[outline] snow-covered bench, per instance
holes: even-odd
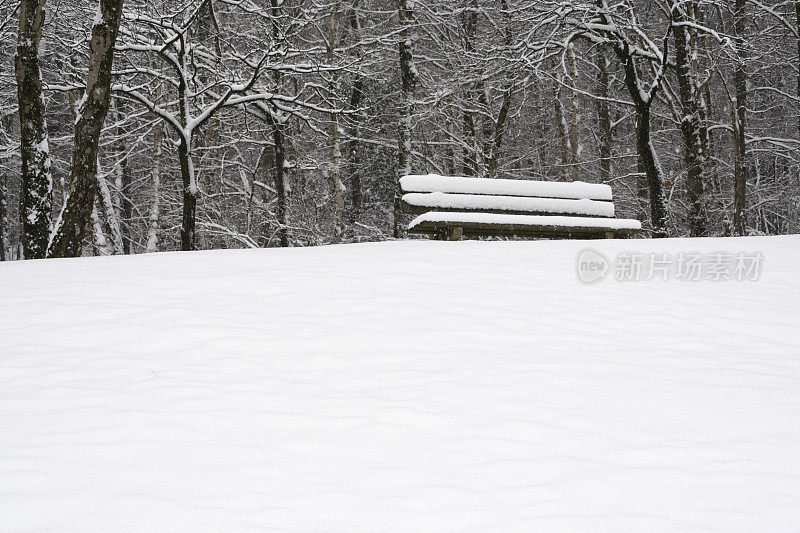
[[[408,230],[411,234],[426,234],[439,239],[457,240],[463,236],[512,236],[550,238],[605,238],[626,237],[641,231],[641,224],[638,220],[614,218],[614,209],[611,186],[578,182],[550,182],[442,176],[432,175],[409,175],[400,179],[404,212],[419,214],[410,224]]]

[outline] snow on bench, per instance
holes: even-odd
[[[498,196],[434,192],[430,193],[407,193],[401,199],[407,206],[409,211],[415,211],[423,212],[429,209],[470,210],[529,213],[561,213],[601,217],[614,217],[614,206],[612,202],[581,199],[537,198],[513,196]]]
[[[641,231],[641,223],[637,220],[613,218],[615,213],[611,188],[607,185],[578,182],[550,182],[429,175],[409,175],[400,179],[403,211],[420,215],[410,223],[408,233],[427,234],[434,238],[456,240],[464,236],[514,236],[538,238],[603,238],[626,237]]]
[[[409,225],[409,233],[430,233],[430,230],[444,230],[455,227],[460,227],[464,229],[469,228],[470,235],[517,235],[570,238],[584,238],[596,236],[600,233],[612,233],[616,236],[625,236],[635,234],[641,230],[641,222],[633,219],[616,219],[581,217],[529,215],[518,215],[468,212],[464,213],[442,212],[433,211],[418,216]]]
[[[553,182],[444,176],[434,174],[427,175],[408,175],[400,179],[401,188],[405,192],[434,192],[510,196],[573,199],[584,199],[608,201],[612,201],[612,191],[610,185],[600,184],[591,184],[578,181],[574,182]]]

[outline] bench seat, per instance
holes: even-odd
[[[566,238],[585,239],[629,236],[637,233],[642,229],[639,220],[559,216],[515,215],[488,213],[452,212],[442,212],[432,211],[416,217],[409,225],[409,234],[425,234],[450,239],[456,239],[462,236],[510,236],[552,238]]]
[[[408,193],[402,196],[405,211],[411,213],[424,213],[431,210],[464,211],[475,211],[510,214],[570,214],[594,217],[614,217],[614,206],[612,202],[586,199],[569,199],[489,195],[460,194],[437,192],[430,193]]]
[[[613,197],[611,186],[604,184],[592,184],[578,181],[572,182],[553,182],[522,180],[476,178],[472,177],[446,176],[434,174],[426,175],[408,175],[401,178],[400,183],[403,192],[434,192],[491,195],[597,200],[612,201]]]

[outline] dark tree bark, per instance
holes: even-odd
[[[398,0],[398,15],[401,28],[399,43],[399,61],[401,80],[401,100],[399,105],[400,117],[398,140],[398,179],[395,186],[393,228],[393,235],[396,239],[402,236],[401,219],[402,208],[401,203],[402,192],[399,183],[399,178],[412,173],[411,169],[413,96],[417,80],[417,76],[413,61],[413,53],[412,28],[414,24],[413,2],[408,0]]]
[[[7,214],[6,187],[6,174],[0,174],[0,261],[7,261],[6,252],[7,243],[5,236],[8,225]]]
[[[187,139],[185,136],[181,136],[178,146],[178,157],[181,174],[183,189],[182,222],[181,229],[181,251],[191,251],[196,249],[196,213],[198,192],[194,177],[193,160],[192,162],[190,151],[191,138]]]
[[[116,215],[119,225],[123,254],[132,254],[132,239],[130,226],[133,213],[133,205],[130,198],[131,192],[131,174],[128,163],[126,136],[128,132],[121,126],[117,126],[116,131],[117,138],[114,149],[118,160],[115,172],[115,183],[116,195],[114,200]],[[123,119],[123,115],[117,106],[114,112],[114,118],[119,124]]]
[[[610,181],[612,170],[611,166],[612,162],[613,135],[609,105],[607,99],[609,95],[609,79],[608,72],[609,62],[603,50],[599,49],[597,52],[596,61],[598,76],[597,77],[597,93],[599,97],[596,101],[597,115],[598,119],[600,178],[601,182],[606,183]]]
[[[706,232],[706,211],[704,203],[705,179],[704,175],[708,132],[704,120],[702,96],[692,71],[692,31],[688,25],[677,24],[674,28],[674,34],[676,61],[676,73],[679,89],[679,95],[683,112],[681,128],[687,172],[687,182],[689,197],[689,223],[691,236],[704,236]],[[693,22],[693,4],[673,4],[672,13],[674,22],[683,23]]]
[[[346,188],[342,180],[341,170],[342,164],[340,116],[338,112],[331,112],[330,117],[331,163],[328,169],[328,178],[333,199],[334,208],[332,244],[337,244],[341,242],[346,230],[345,220]],[[332,7],[332,11],[329,17],[328,26],[328,35],[326,41],[326,54],[329,64],[335,64],[336,58],[335,48],[338,30],[340,11],[340,2],[335,2]],[[328,82],[328,95],[335,102],[339,88],[339,73],[331,73]]]
[[[481,155],[486,175],[488,175],[488,168],[490,164],[492,155],[492,149],[494,142],[497,129],[497,121],[492,119],[492,108],[487,98],[487,93],[483,85],[480,89],[478,101],[479,107],[483,110],[483,114],[481,122],[481,134],[482,146]],[[505,127],[504,123],[499,126]],[[502,142],[502,133],[500,139]],[[506,120],[504,116],[503,122]]]
[[[280,247],[287,247],[291,246],[288,215],[288,208],[289,192],[286,159],[286,124],[280,120],[280,114],[277,109],[273,109],[267,105],[263,105],[262,110],[265,120],[272,130],[273,150],[273,160],[275,165],[274,180],[274,188],[276,192],[276,216],[278,224],[277,234]],[[267,234],[267,242],[271,241],[271,236]]]
[[[38,55],[38,49],[45,17],[44,12],[45,0],[21,0],[19,8],[19,29],[15,62],[15,71],[17,83],[21,136],[22,187],[20,196],[21,246],[23,258],[32,259],[45,257],[51,230],[51,215],[53,199],[53,181],[51,175],[48,132],[43,101],[41,76]]]
[[[476,134],[474,120],[472,114],[467,110],[462,111],[462,132],[464,140],[464,144],[462,150],[462,174],[465,176],[475,176],[478,172],[478,160],[475,148],[476,144],[475,142]]]
[[[650,133],[650,102],[646,104],[638,104],[636,108],[636,116],[637,120],[636,131],[638,153],[647,178],[649,193],[651,216],[654,237],[667,237],[667,229],[665,201],[663,187],[663,179],[660,167],[652,145]]]
[[[93,26],[90,44],[88,73],[85,96],[75,128],[73,161],[71,167],[68,197],[54,233],[48,256],[55,257],[79,257],[82,251],[82,243],[88,229],[97,189],[97,163],[99,138],[109,107],[111,95],[110,85],[115,45],[122,13],[123,0],[100,0],[100,16]]]
[[[653,236],[658,238],[667,236],[667,224],[666,201],[663,186],[664,181],[661,167],[653,146],[650,133],[650,112],[655,93],[651,92],[645,99],[642,89],[641,82],[635,64],[633,55],[627,43],[622,43],[615,46],[615,50],[623,66],[626,86],[634,105],[636,117],[636,138],[639,161],[646,175],[649,193],[651,219],[653,227]],[[652,89],[657,89],[658,85],[654,85]],[[667,54],[666,48],[664,54],[665,58]]]
[[[360,218],[363,207],[363,195],[361,175],[361,147],[358,139],[361,131],[360,124],[362,118],[360,110],[364,97],[364,89],[365,79],[357,73],[352,86],[348,107],[351,112],[350,119],[351,123],[349,139],[347,144],[349,177],[351,200],[350,222],[354,223]],[[356,1],[352,6],[350,18],[350,27],[354,42],[359,42],[361,35],[361,25]]]
[[[183,74],[186,70],[186,36],[181,34],[179,39],[180,49],[177,55],[178,66],[176,70],[179,79],[177,89],[179,105],[179,120],[180,124],[178,150],[178,158],[181,175],[183,199],[182,204],[181,251],[192,251],[196,249],[197,238],[196,223],[196,214],[199,189],[196,180],[192,150],[194,139],[194,129],[188,128],[190,113],[187,95],[189,89],[186,78]]]
[[[465,92],[465,106],[462,112],[462,131],[463,137],[462,160],[462,173],[466,176],[473,176],[479,174],[479,162],[476,124],[470,107],[485,101],[485,96],[481,95],[482,91],[473,83],[468,83]],[[469,9],[462,13],[462,26],[464,33],[464,49],[467,55],[471,54],[474,50],[473,40],[477,26],[478,14],[476,2],[472,0]]]
[[[275,187],[277,191],[277,218],[280,226],[278,230],[279,240],[281,247],[290,247],[288,220],[288,194],[286,170],[286,154],[285,127],[282,122],[274,121],[273,130],[274,153],[276,166],[275,179]]]
[[[737,235],[746,235],[746,192],[748,176],[746,143],[747,91],[746,57],[745,48],[746,14],[746,0],[735,0],[734,9],[734,26],[736,53],[736,63],[734,69],[734,83],[735,97],[733,129],[734,133],[734,230]]]
[[[557,81],[555,86],[554,97],[555,118],[557,123],[557,129],[559,133],[560,146],[561,150],[559,179],[567,181],[570,170],[570,153],[569,134],[567,121],[564,106],[562,102],[562,85]],[[558,77],[561,78],[561,73]]]
[[[623,35],[616,33],[615,24],[610,21],[603,0],[598,0],[597,4],[600,9],[599,21],[610,29],[600,30],[610,41],[616,55],[622,65],[625,84],[634,106],[636,118],[636,141],[640,167],[646,176],[649,195],[653,237],[659,238],[668,236],[668,227],[666,201],[664,186],[663,172],[651,140],[650,127],[651,106],[662,83],[668,58],[669,32],[673,29],[670,25],[665,36],[658,70],[647,88],[638,71],[633,49]]]
[[[491,136],[490,148],[487,152],[488,163],[487,166],[487,178],[495,178],[499,167],[500,151],[504,134],[514,88],[513,83],[509,82],[505,88],[501,105]],[[510,17],[510,13],[507,0],[500,0],[500,5],[505,15],[505,28],[504,43],[508,51],[511,51],[513,40]]]
[[[491,146],[490,156],[487,171],[487,178],[495,178],[499,166],[500,152],[503,136],[505,132],[506,122],[510,107],[512,92],[512,88],[508,87],[504,92],[501,107],[495,124]]]
[[[568,128],[569,136],[569,154],[570,164],[569,175],[573,182],[580,179],[579,155],[579,120],[578,93],[574,90],[570,90],[570,112]],[[567,48],[567,60],[569,75],[568,79],[570,87],[576,87],[578,82],[578,77],[577,64],[575,54],[574,43],[570,43]]]
[[[800,65],[800,0],[796,0],[794,3],[795,8],[796,20],[796,24],[798,32],[797,47],[797,55],[798,65]],[[797,94],[799,100],[800,98],[800,71],[799,69],[797,80]],[[798,113],[797,120],[798,136],[800,139],[800,110]]]
[[[277,108],[270,109],[266,117],[272,128],[273,136],[275,167],[275,186],[277,193],[277,218],[279,226],[278,231],[279,242],[281,247],[287,247],[291,246],[289,230],[288,209],[289,193],[286,158],[286,137],[285,122]],[[280,23],[283,0],[271,0],[272,20],[272,29],[274,37],[277,43],[283,40],[283,34]],[[282,75],[277,69],[274,76],[275,86],[280,87],[282,80]]]
[[[158,121],[153,130],[153,151],[151,172],[152,194],[148,217],[146,249],[147,253],[157,252],[159,247],[160,193],[161,165],[161,161],[163,138],[163,121]],[[159,97],[162,91],[159,89],[157,93]]]
[[[350,177],[350,187],[352,208],[350,215],[351,223],[357,221],[360,217],[363,207],[363,194],[361,178],[361,148],[358,139],[360,132],[359,124],[360,118],[360,114],[357,110],[361,107],[364,93],[364,80],[359,76],[354,80],[351,95],[349,102],[349,108],[352,112],[351,118],[352,122],[350,134],[350,138],[348,142],[348,162]]]
[[[128,167],[127,158],[121,161],[121,186],[120,193],[121,197],[120,222],[120,228],[122,233],[124,254],[133,254],[132,239],[130,226],[132,222],[133,214],[133,204],[130,198],[131,190],[131,173]]]

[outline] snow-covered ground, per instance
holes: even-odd
[[[399,242],[304,249],[210,252],[0,264],[0,531],[141,531],[441,532],[624,531],[799,531],[800,515],[800,237],[713,240],[509,242]],[[759,281],[601,281],[587,286],[576,279],[576,256],[587,245],[611,259],[621,252],[760,252],[764,257]]]

